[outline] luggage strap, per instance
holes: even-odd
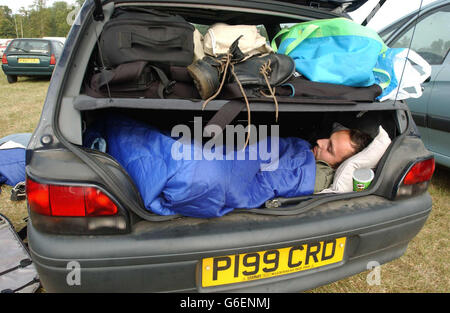
[[[168,79],[167,75],[159,68],[144,61],[136,61],[138,62],[133,62],[121,64],[116,68],[112,70],[101,70],[100,78],[98,84],[98,89],[106,85],[107,86],[114,81],[118,83],[131,80],[136,79],[141,75],[144,69],[147,65],[152,68],[157,75],[160,83],[158,87],[158,95],[162,100],[166,96],[171,93],[175,82]]]
[[[207,124],[207,126],[211,125],[215,125],[219,126],[222,130],[234,119],[245,106],[245,102],[238,100],[231,100],[223,105],[215,114]]]
[[[160,80],[160,83],[158,89],[158,96],[162,99],[164,99],[166,95],[170,94],[171,93],[176,82],[177,81],[170,81],[164,72],[159,68],[155,66],[151,65],[149,66],[155,71],[158,76]]]
[[[8,273],[16,270],[22,268],[24,268],[32,264],[32,260],[27,258],[26,259],[22,259],[19,263],[20,264],[16,266],[2,272],[0,272],[0,276],[4,275]]]
[[[336,104],[350,104],[354,105],[359,101],[374,101],[374,98],[381,93],[381,89],[377,84],[367,87],[350,87],[323,83],[311,82],[304,79],[292,79],[289,82],[277,87],[276,95],[284,97],[283,101],[293,103]],[[206,125],[217,125],[223,130],[239,113],[246,106],[242,98],[242,94],[237,83],[229,83],[224,85],[221,95],[223,99],[230,99],[230,101],[224,104],[215,114]],[[257,101],[268,101],[263,96]],[[253,96],[251,93],[252,88],[245,90]],[[299,94],[296,99],[297,92]]]
[[[31,285],[38,283],[40,284],[40,280],[36,277],[34,279],[27,283],[13,290],[11,289],[5,289],[0,291],[0,293],[16,293],[16,292],[21,290]]]

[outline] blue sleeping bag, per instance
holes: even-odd
[[[10,148],[4,148],[3,144],[10,142],[14,143],[16,145],[26,147],[31,137],[32,133],[17,133],[19,134],[14,134],[1,138],[0,139],[0,184],[6,184],[12,186],[14,186],[20,182],[25,181],[25,148],[18,147]]]
[[[237,151],[223,152],[223,160],[194,159],[194,150],[200,147],[193,141],[189,143],[190,147],[182,146],[178,140],[150,126],[121,116],[109,116],[90,128],[85,134],[84,143],[88,147],[99,138],[105,139],[107,144],[107,153],[114,157],[131,176],[139,190],[146,208],[155,213],[162,215],[178,214],[195,217],[217,217],[228,213],[236,208],[258,208],[266,201],[275,197],[293,197],[313,193],[315,180],[315,161],[309,143],[298,138],[279,138],[278,160],[262,160],[259,153],[250,158],[250,153],[256,151],[261,142],[246,147],[244,160],[238,158]],[[173,147],[192,148],[190,157],[178,159],[173,157]],[[278,165],[275,170],[263,170],[274,164]],[[267,145],[270,152],[270,137],[266,137]]]
[[[6,184],[14,187],[17,183],[25,181],[25,149],[21,148],[15,148],[11,149],[0,149],[0,184]]]

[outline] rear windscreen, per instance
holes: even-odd
[[[32,40],[14,40],[9,46],[7,51],[8,53],[33,54],[46,54],[46,55],[50,54],[50,46],[48,41]]]

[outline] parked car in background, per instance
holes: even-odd
[[[450,33],[449,29],[450,11],[450,1],[437,1],[420,10],[420,14],[416,11],[380,31],[381,36],[389,47],[409,47],[411,41],[411,48],[424,58],[432,67],[431,77],[423,85],[423,95],[417,99],[408,99],[407,103],[412,113],[413,118],[418,127],[423,141],[427,149],[434,153],[436,162],[450,168],[450,65]]]
[[[17,81],[17,76],[51,76],[55,67],[56,63],[62,52],[64,44],[56,40],[41,39],[21,38],[19,39],[15,39],[9,44],[2,57],[2,68],[6,76],[9,83],[13,83]]]
[[[54,40],[60,41],[60,42],[64,44],[66,40],[66,38],[64,37],[42,37],[43,39]]]

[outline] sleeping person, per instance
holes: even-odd
[[[140,193],[147,210],[162,215],[180,214],[185,216],[209,218],[222,216],[238,208],[243,209],[258,208],[268,200],[277,197],[293,197],[312,194],[328,187],[333,179],[334,171],[341,162],[365,148],[370,143],[371,137],[357,130],[337,129],[329,138],[317,140],[317,144],[313,147],[306,141],[296,137],[277,138],[276,168],[270,168],[274,160],[263,159],[257,154],[249,155],[265,144],[270,147],[271,139],[267,137],[247,146],[244,151],[224,151],[224,157],[219,159],[191,158],[173,158],[173,147],[178,143],[177,139],[148,125],[123,116],[111,115],[87,129],[84,138],[85,146],[91,147],[92,143],[100,138],[106,141],[107,153],[116,159],[132,178]],[[194,151],[197,143],[193,141],[186,144]],[[238,153],[244,152],[245,157],[238,157]]]
[[[333,180],[335,171],[340,164],[350,157],[361,151],[371,143],[372,139],[368,134],[356,129],[348,129],[337,123],[334,123],[332,133],[329,138],[320,139],[316,141],[316,145],[312,149],[316,163],[316,172],[314,193],[319,192],[329,187]]]

